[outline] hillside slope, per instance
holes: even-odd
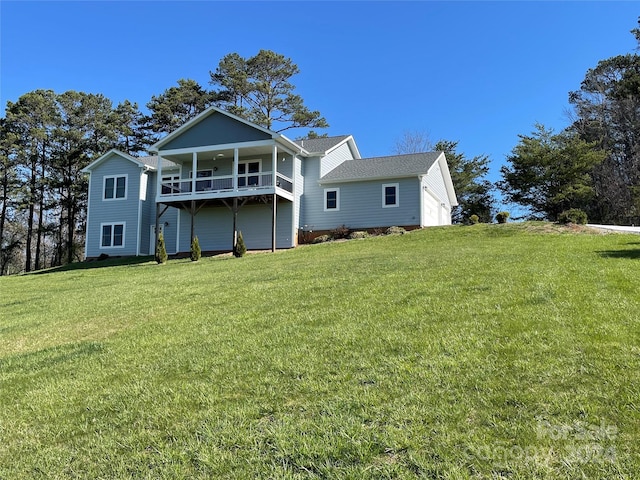
[[[402,235],[309,246],[271,254],[172,261],[161,267],[151,262],[96,268],[78,269],[0,279],[0,478],[481,478],[638,478],[640,471],[640,241],[638,236],[567,231],[551,225],[536,223],[433,228]]]

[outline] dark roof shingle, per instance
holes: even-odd
[[[429,169],[443,152],[426,152],[422,153],[379,157],[345,161],[321,178],[321,182],[357,180],[362,180],[378,178],[387,178],[415,176],[427,173]]]
[[[295,143],[303,148],[307,151],[311,153],[322,153],[326,152],[340,143],[350,136],[348,135],[343,135],[341,136],[313,138],[299,140],[296,140]]]

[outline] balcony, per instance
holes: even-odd
[[[181,179],[175,178],[170,180],[162,179],[159,197],[159,201],[174,200],[218,198],[259,195],[277,193],[286,198],[293,200],[293,180],[276,171],[275,178],[275,187],[273,172],[257,172],[248,174],[236,175],[210,176],[204,177],[198,176],[195,181],[195,190],[193,179]],[[234,187],[234,178],[236,183]]]

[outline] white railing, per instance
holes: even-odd
[[[233,181],[234,177],[230,175],[224,176],[198,177],[195,182],[195,195],[204,195],[212,193],[234,191]],[[273,172],[258,172],[260,173],[237,175],[237,182],[238,184],[235,190],[241,192],[269,188],[273,187]],[[182,179],[161,183],[161,192],[160,196],[172,196],[191,195],[193,188],[193,179]],[[276,186],[293,194],[293,180],[281,174],[276,172]]]

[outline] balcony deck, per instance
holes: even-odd
[[[232,175],[201,177],[197,177],[195,181],[195,190],[193,179],[182,179],[162,182],[157,201],[161,202],[187,200],[195,200],[276,194],[293,201],[293,180],[279,173],[275,173],[275,186],[273,172],[260,172],[243,175]]]

